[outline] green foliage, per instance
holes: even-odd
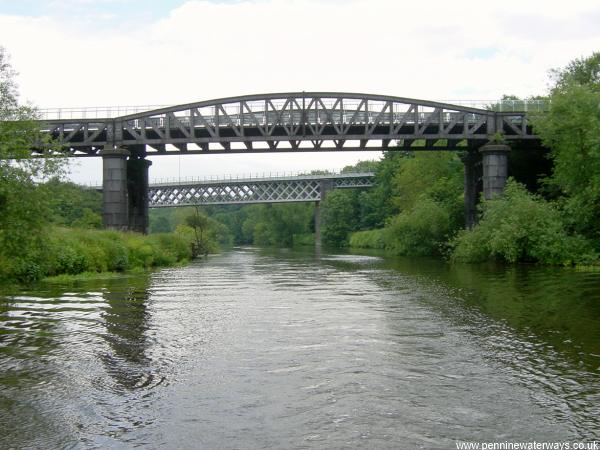
[[[15,278],[26,280],[38,278],[44,269],[39,262],[45,251],[48,219],[50,211],[47,205],[49,200],[47,192],[39,186],[39,182],[63,174],[66,163],[64,159],[45,157],[31,158],[31,150],[40,146],[45,140],[35,122],[35,110],[29,107],[19,105],[17,91],[14,79],[15,74],[10,65],[4,49],[0,48],[0,278]]]
[[[347,173],[368,172],[374,172],[378,169],[379,165],[379,161],[373,160],[368,160],[366,161],[360,161],[353,165],[346,166],[342,169],[341,173]]]
[[[398,167],[392,181],[393,185],[393,201],[399,211],[408,211],[414,207],[424,193],[436,191],[442,196],[447,191],[447,197],[455,197],[461,194],[463,189],[463,165],[459,158],[453,152],[436,152],[426,153],[420,152],[409,158],[405,158]]]
[[[177,226],[177,232],[181,234],[191,234],[193,237],[193,252],[194,256],[205,255],[213,252],[218,249],[217,243],[220,239],[220,234],[227,234],[226,227],[203,214],[201,214],[198,207],[195,207],[188,215],[184,217],[184,224]]]
[[[355,231],[356,217],[355,210],[355,203],[353,200],[354,192],[347,190],[333,190],[327,194],[326,198],[322,203],[322,241],[325,246],[343,247],[348,245],[348,239],[350,231]]]
[[[151,234],[156,233],[163,233],[172,231],[172,226],[170,221],[167,216],[156,216],[150,213],[150,220],[149,231]],[[160,211],[166,210],[163,208],[156,210]]]
[[[470,231],[461,231],[450,244],[453,250],[452,258],[458,261],[475,262],[491,259],[512,263],[519,262],[537,262],[546,264],[565,265],[590,262],[596,259],[596,255],[586,239],[578,235],[569,235],[560,212],[555,206],[536,195],[528,192],[525,187],[511,179],[507,184],[503,197],[481,203],[482,215],[480,222]]]
[[[100,214],[88,208],[84,208],[82,211],[82,215],[71,223],[72,227],[83,228],[89,228],[98,229],[102,228],[102,218]]]
[[[595,52],[587,58],[579,58],[572,61],[563,69],[556,69],[552,71],[553,77],[555,81],[553,92],[568,90],[572,85],[591,86],[600,86],[600,52]]]
[[[47,204],[50,210],[50,221],[58,225],[79,227],[86,228],[100,228],[102,225],[102,195],[99,191],[70,182],[64,182],[57,178],[53,178],[40,186],[46,194]]]
[[[303,235],[312,232],[313,211],[314,205],[304,203],[291,203],[289,204],[265,204],[208,206],[204,210],[218,230],[217,239],[224,245],[239,244],[253,244],[268,246],[293,246],[297,235]]]
[[[43,261],[46,266],[44,275],[75,274],[90,272],[121,271],[139,268],[147,268],[171,265],[191,258],[191,250],[190,241],[180,236],[173,234],[158,234],[149,236],[133,233],[122,233],[114,231],[86,230],[80,229],[54,228],[51,234],[48,249]]]
[[[551,107],[548,113],[533,118],[535,131],[541,136],[544,144],[551,148],[551,155],[554,165],[553,174],[546,182],[546,186],[557,190],[563,194],[562,203],[571,229],[588,237],[594,241],[597,250],[600,246],[600,51],[587,58],[575,60],[564,69],[554,71],[555,85],[551,92]]]
[[[45,241],[40,243],[39,251],[35,253],[28,253],[25,258],[5,260],[0,256],[0,275],[3,279],[24,282],[31,282],[46,276],[53,276],[63,274],[74,275],[86,272],[100,273],[108,271],[117,272],[129,270],[166,266],[191,259],[191,239],[187,236],[171,233],[146,236],[139,234],[100,230],[51,227],[48,231]]]
[[[315,245],[315,237],[314,233],[307,233],[305,234],[297,234],[293,235],[293,246],[311,246],[311,247]]]
[[[350,234],[349,242],[349,246],[355,248],[386,249],[386,238],[384,229],[375,229],[373,230],[358,231]]]
[[[417,256],[424,256],[440,254],[442,246],[453,231],[450,209],[430,198],[423,196],[421,201],[410,210],[400,214],[392,219],[386,229],[385,235],[387,239],[386,247],[400,255]]]
[[[266,246],[280,246],[289,247],[293,245],[294,241],[294,235],[306,234],[310,232],[313,215],[313,205],[301,203],[291,203],[287,204],[276,204],[256,205],[248,206],[243,209],[245,215],[242,226],[242,232],[244,241]]]

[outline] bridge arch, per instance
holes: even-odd
[[[291,92],[239,96],[184,104],[111,118],[77,119],[45,121],[44,129],[64,146],[70,149],[72,156],[97,156],[106,145],[135,147],[137,152],[160,155],[170,154],[260,152],[383,150],[395,148],[398,142],[403,149],[420,150],[451,150],[481,145],[496,133],[502,133],[507,140],[526,140],[537,139],[524,112],[502,113],[467,106],[424,100],[373,94],[325,92]]]

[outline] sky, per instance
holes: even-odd
[[[142,105],[172,105],[231,96],[272,92],[317,91],[361,92],[433,100],[494,100],[505,94],[526,96],[546,93],[549,83],[548,71],[600,49],[600,3],[596,0],[547,1],[531,0],[505,0],[501,2],[469,0],[442,1],[362,0],[220,0],[0,0],[0,43],[11,56],[22,100],[41,108]],[[152,157],[151,178],[200,177],[214,175],[341,168],[358,160],[379,158],[379,152],[292,155],[283,154],[172,156]],[[77,159],[70,175],[77,182],[94,183],[101,179],[101,159]]]

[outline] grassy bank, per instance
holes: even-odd
[[[175,265],[192,259],[192,250],[189,235],[181,233],[163,233],[150,235],[100,230],[54,227],[49,230],[47,238],[35,254],[21,259],[0,259],[0,277],[6,281],[29,282],[48,277],[81,275],[87,277],[92,274],[138,270]]]

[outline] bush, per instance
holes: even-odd
[[[191,241],[182,235],[165,233],[148,236],[132,233],[125,233],[88,229],[79,229],[54,227],[49,229],[48,239],[36,254],[29,252],[18,258],[6,258],[0,255],[0,275],[3,279],[25,282],[31,282],[43,277],[64,274],[75,275],[87,272],[123,271],[130,269],[166,266],[191,259]]]
[[[386,247],[385,242],[385,229],[373,229],[375,230],[360,231],[351,233],[349,240],[349,246],[356,248],[362,248],[383,249]]]
[[[387,247],[399,255],[414,256],[425,256],[439,254],[450,234],[454,233],[452,215],[448,208],[430,198],[424,196],[410,211],[401,213],[392,219],[386,228],[384,235],[387,242]]]
[[[452,258],[457,261],[474,262],[492,259],[508,262],[536,262],[557,265],[568,265],[578,263],[589,263],[597,259],[590,242],[581,236],[568,234],[560,212],[556,207],[536,195],[529,193],[522,185],[509,178],[503,197],[483,202],[481,206],[482,217],[479,223],[470,231],[461,231],[451,242]]]
[[[315,237],[314,233],[308,233],[304,234],[294,234],[293,237],[293,246],[314,246],[315,244]]]

